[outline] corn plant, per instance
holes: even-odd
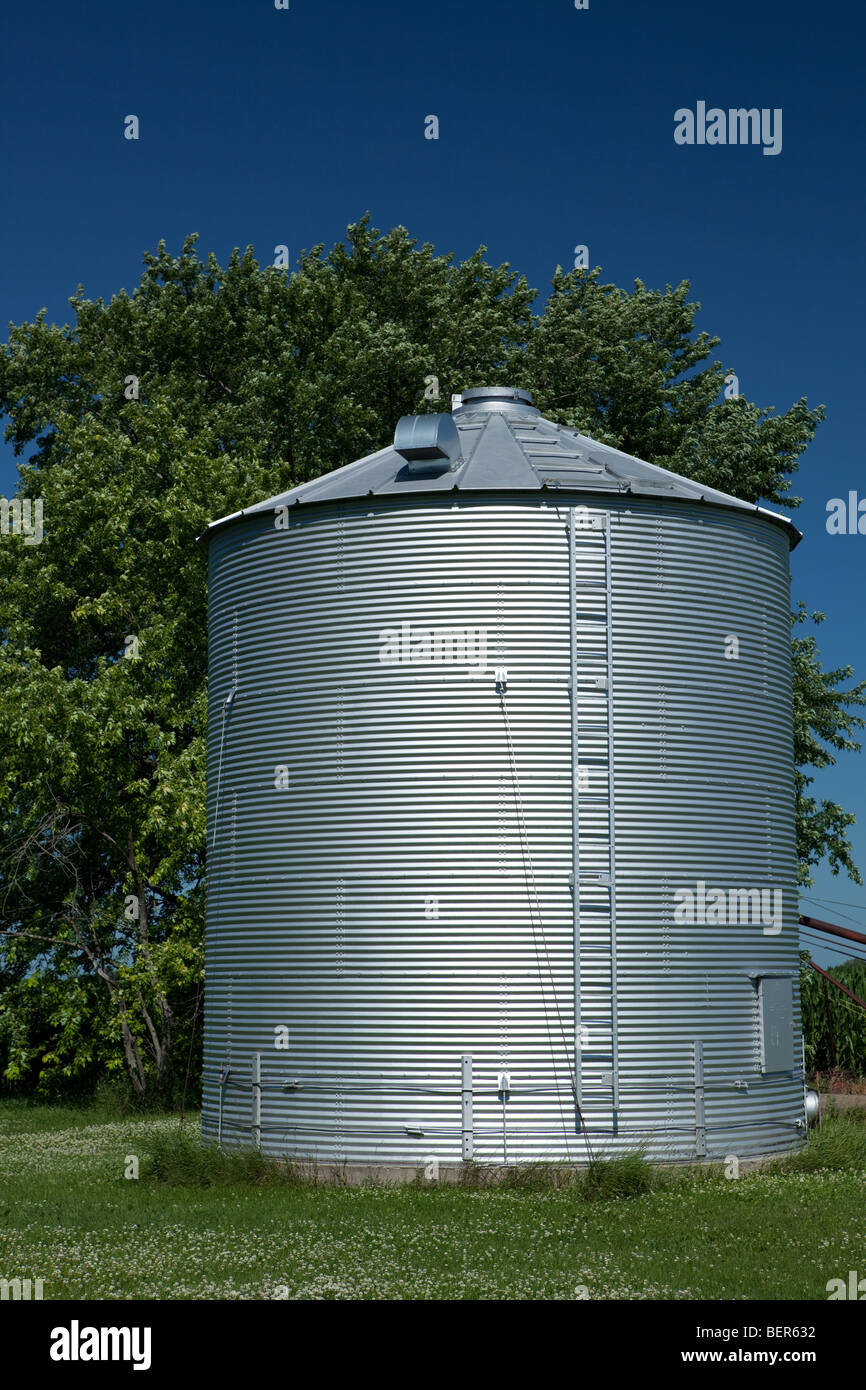
[[[807,1070],[866,1074],[866,1011],[811,968],[809,952],[801,952],[801,969],[800,978],[802,1018]],[[861,999],[866,1000],[866,961],[852,960],[831,968],[830,973]]]

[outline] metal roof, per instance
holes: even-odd
[[[473,493],[554,491],[625,494],[653,499],[677,499],[755,513],[786,528],[792,549],[803,536],[787,517],[639,459],[542,417],[527,391],[509,387],[484,387],[471,389],[454,398],[453,415],[401,417],[395,443],[322,476],[212,522],[204,535],[243,518],[283,506],[293,507],[355,499],[419,496],[446,492]],[[399,444],[418,432],[402,422],[429,421],[423,432],[426,459],[436,455],[437,430],[443,441],[439,455],[444,463],[438,471],[418,466],[419,448],[400,452]],[[459,437],[460,453],[454,458],[452,419]]]

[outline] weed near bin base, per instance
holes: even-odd
[[[525,1192],[567,1190],[586,1201],[633,1197],[685,1182],[723,1180],[722,1164],[656,1166],[641,1149],[611,1157],[597,1157],[581,1168],[563,1163],[529,1163],[504,1167],[467,1162],[462,1165],[455,1182],[442,1185],[470,1191],[501,1190]],[[188,1131],[159,1133],[149,1142],[141,1177],[168,1185],[200,1187],[227,1185],[318,1187],[324,1185],[341,1185],[340,1172],[331,1166],[319,1171],[314,1163],[297,1163],[265,1155],[253,1147],[239,1146],[223,1150]],[[761,1170],[768,1173],[808,1173],[821,1171],[866,1170],[866,1125],[859,1114],[847,1112],[825,1116],[822,1128],[812,1132],[808,1145],[792,1154],[765,1160]],[[428,1191],[439,1184],[419,1174],[409,1185]],[[367,1179],[361,1186],[390,1188],[392,1184]]]
[[[769,1171],[784,1173],[808,1173],[820,1171],[866,1170],[866,1125],[856,1112],[846,1111],[836,1115],[825,1115],[820,1129],[811,1132],[809,1143],[802,1149],[771,1161],[767,1166]]]
[[[282,1186],[341,1185],[340,1171],[330,1168],[320,1173],[314,1164],[300,1164],[265,1155],[250,1146],[222,1150],[212,1143],[206,1143],[187,1133],[160,1133],[149,1145],[141,1174],[144,1179],[170,1185],[208,1187],[219,1185]],[[597,1157],[584,1168],[558,1163],[530,1163],[505,1167],[463,1163],[455,1183],[444,1184],[466,1190],[549,1191],[567,1189],[587,1201],[616,1197],[627,1197],[649,1192],[657,1183],[657,1171],[641,1151],[609,1158]],[[410,1184],[427,1190],[437,1184],[419,1175]],[[392,1186],[368,1179],[362,1186]]]
[[[141,1173],[143,1179],[173,1186],[191,1187],[284,1185],[303,1181],[293,1166],[265,1155],[253,1147],[242,1147],[223,1150],[211,1143],[204,1143],[195,1133],[172,1131],[154,1136],[145,1153]]]
[[[588,1165],[583,1195],[590,1200],[631,1197],[650,1192],[658,1181],[655,1168],[640,1150],[612,1158],[596,1158]]]

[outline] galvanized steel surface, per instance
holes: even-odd
[[[471,1152],[478,1161],[502,1161],[504,1140],[500,1074],[511,1074],[505,1113],[509,1159],[582,1158],[588,1154],[647,1143],[658,1157],[715,1156],[761,1154],[794,1145],[803,1131],[803,1072],[762,1074],[757,977],[790,970],[797,1029],[797,953],[787,532],[764,515],[671,499],[571,492],[388,496],[250,513],[210,534],[209,884],[205,1034],[204,1131],[216,1137],[221,1085],[223,1142],[250,1142],[257,1118],[251,1079],[261,1054],[261,1144],[266,1151],[322,1160],[454,1162],[467,1154],[462,1057],[472,1057]],[[784,909],[780,934],[766,935],[761,923],[684,925],[674,920],[677,889],[781,889]],[[586,506],[591,524],[575,533],[580,784],[579,1021],[574,1010],[571,663],[568,508]],[[615,846],[615,923],[604,879]],[[617,1046],[613,1047],[612,940],[615,925]],[[578,1122],[571,1084],[577,1066],[585,1130]],[[702,1042],[703,1092],[696,1083],[694,1042]],[[605,536],[609,537],[609,616],[603,578]],[[508,670],[505,694],[496,692],[496,668]],[[618,1064],[619,1108],[613,1106],[613,1059]]]

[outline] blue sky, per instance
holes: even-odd
[[[864,19],[859,7],[737,0],[712,8],[686,0],[591,0],[584,11],[569,0],[445,0],[433,6],[294,0],[278,11],[272,0],[72,5],[50,0],[35,6],[19,2],[4,7],[0,79],[5,206],[0,226],[0,316],[19,323],[46,306],[49,320],[68,321],[68,298],[80,281],[91,299],[135,287],[143,253],[163,238],[174,252],[190,230],[224,262],[234,247],[252,244],[263,263],[285,242],[294,260],[302,247],[334,242],[368,209],[381,230],[402,223],[420,240],[464,258],[484,243],[494,264],[507,261],[543,293],[557,264],[571,266],[575,244],[586,244],[605,281],[662,286],[688,278],[702,307],[698,326],[723,339],[717,355],[737,372],[742,394],[782,412],[801,395],[829,412],[792,488],[805,500],[793,517],[806,537],[792,558],[794,596],[829,615],[819,637],[826,667],[849,664],[866,677],[863,601],[866,536],[829,536],[825,526],[827,499],[866,489],[862,450],[864,264],[861,96]],[[782,109],[782,152],[765,156],[760,145],[682,146],[674,142],[674,111],[706,106]],[[816,790],[856,812],[855,853],[866,877],[866,755],[843,755],[838,766],[816,779]],[[866,923],[866,890],[821,869],[805,907],[826,918]],[[16,476],[11,450],[0,445],[0,490],[9,496]],[[140,140],[123,139],[124,116],[140,119]],[[439,140],[424,139],[425,116],[439,117]]]

